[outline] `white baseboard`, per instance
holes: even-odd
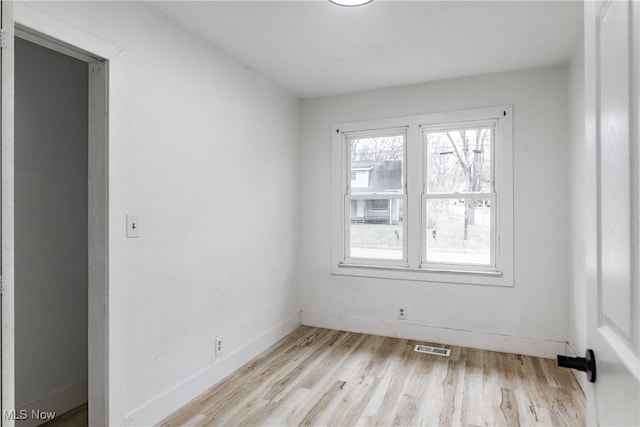
[[[146,426],[156,424],[198,396],[257,356],[268,348],[300,326],[300,318],[297,314],[289,320],[273,328],[261,336],[248,343],[236,351],[225,356],[203,371],[146,405],[134,411],[125,417],[125,425],[130,426]]]
[[[51,419],[46,416],[39,417],[35,414],[46,414],[55,413],[55,417],[61,415],[87,402],[88,390],[88,380],[85,379],[77,383],[56,391],[49,393],[17,408],[16,416],[21,418],[21,421],[17,421],[16,425],[22,427],[34,427]]]
[[[414,324],[404,321],[387,321],[376,319],[365,319],[321,313],[302,311],[301,316],[302,325],[377,335],[402,338],[449,345],[461,346],[508,353],[519,354],[555,359],[557,354],[564,354],[566,347],[566,342],[530,338],[454,329]]]

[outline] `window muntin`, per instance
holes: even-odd
[[[457,265],[480,267],[495,267],[495,209],[496,195],[494,185],[494,149],[495,121],[472,123],[453,123],[444,127],[422,126],[422,145],[424,157],[424,212],[425,220],[422,225],[426,228],[425,243],[422,248],[422,257],[423,267],[432,268],[453,268]]]
[[[390,264],[404,264],[406,259],[405,253],[404,206],[406,198],[405,179],[406,129],[389,129],[384,131],[350,133],[345,135],[348,156],[347,167],[349,180],[346,184],[344,233],[345,239],[345,261],[362,262],[368,260],[385,261]]]

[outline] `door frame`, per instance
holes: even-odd
[[[16,22],[14,28],[14,36],[85,62],[88,68],[88,173],[87,177],[88,189],[88,299],[87,327],[88,331],[88,401],[90,425],[100,425],[99,419],[107,425],[107,415],[108,393],[107,378],[108,324],[108,282],[107,277],[108,255],[107,238],[108,178],[107,161],[108,145],[107,122],[108,107],[107,103],[108,73],[108,62],[97,56],[35,31]]]
[[[14,92],[14,39],[13,35],[14,27],[13,20],[14,2],[2,0],[0,4],[0,9],[2,33],[2,41],[0,67],[1,71],[1,122],[1,191],[0,204],[1,218],[0,222],[1,246],[0,256],[1,262],[0,296],[1,300],[1,331],[0,408],[1,412],[0,425],[12,427],[15,421],[6,416],[7,411],[15,411],[14,304],[14,149]]]
[[[12,32],[9,38],[13,50],[14,35],[83,61],[88,64],[89,81],[88,142],[88,346],[88,379],[89,425],[109,425],[109,352],[109,207],[109,80],[110,62],[122,50],[53,18],[23,3],[3,2],[15,4],[14,21],[10,25]],[[3,310],[3,330],[6,319],[12,328],[9,335],[11,362],[4,362],[4,336],[3,343],[2,410],[15,408],[15,377],[13,359],[13,279],[4,291],[11,294],[10,303],[4,306],[10,311],[5,315]],[[11,189],[11,202],[13,198],[13,156],[11,156],[11,170],[6,172],[4,166],[2,173],[3,199],[5,186]],[[2,214],[3,230],[13,230],[13,205],[7,210],[3,204]],[[5,141],[4,135],[1,149],[13,152],[13,139]],[[4,261],[13,270],[13,259]],[[10,222],[5,220],[5,215],[10,208]],[[5,400],[4,395],[9,389],[11,394]],[[11,234],[11,250],[13,250],[13,232]],[[8,158],[3,155],[3,162],[9,162]],[[5,243],[5,233],[3,233],[3,246]],[[10,88],[13,92],[13,80]]]

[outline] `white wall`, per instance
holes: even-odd
[[[86,401],[87,391],[87,151],[88,70],[87,64],[25,41],[17,39],[16,43],[15,68],[15,244],[16,253],[15,332],[16,406],[46,410],[68,410]]]
[[[569,298],[568,277],[568,110],[567,67],[561,66],[435,82],[399,88],[303,101],[302,174],[301,274],[303,322],[372,331],[392,335],[434,333],[442,339],[461,337],[462,330],[481,334],[475,345],[481,346],[496,333],[501,341],[517,337],[556,342],[544,355],[558,348],[563,349],[567,339]],[[510,288],[358,278],[331,275],[331,123],[483,107],[503,104],[514,104],[515,286]],[[406,323],[396,320],[395,308],[399,305],[407,306],[408,319]],[[513,347],[507,348],[535,354],[540,350]],[[474,334],[463,334],[468,344]]]
[[[110,352],[110,424],[150,424],[159,420],[273,343],[297,323],[299,306],[294,275],[299,206],[297,173],[300,108],[298,99],[258,74],[139,5],[126,2],[26,3],[40,10],[51,18],[124,49],[111,63],[110,100],[110,269]],[[142,237],[125,240],[125,213],[140,214]],[[214,336],[225,335],[224,357],[214,358]]]
[[[585,103],[584,46],[580,43],[569,65],[569,94],[570,116],[570,189],[569,193],[570,241],[570,309],[568,341],[571,347],[579,356],[583,355],[586,349],[587,298],[586,291],[587,282],[586,271],[586,249],[585,216],[587,187],[585,138],[585,126],[584,122],[585,112]],[[585,375],[579,375],[578,380],[584,379]]]

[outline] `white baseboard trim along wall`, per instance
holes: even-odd
[[[287,321],[273,328],[266,333],[243,346],[232,353],[225,355],[213,365],[177,386],[172,390],[126,416],[125,423],[129,426],[154,425],[195,398],[213,386],[276,343],[300,326],[300,318],[297,314]]]
[[[300,317],[303,325],[392,337],[449,345],[460,346],[553,359],[559,354],[565,354],[567,347],[567,342],[538,339],[445,328],[414,324],[404,321],[387,321],[375,319],[364,319],[330,314],[302,311]]]
[[[15,415],[16,420],[21,419],[17,424],[23,427],[34,427],[50,420],[52,416],[58,416],[75,408],[87,402],[88,379],[85,379],[77,383],[56,391],[47,394],[17,408]]]

